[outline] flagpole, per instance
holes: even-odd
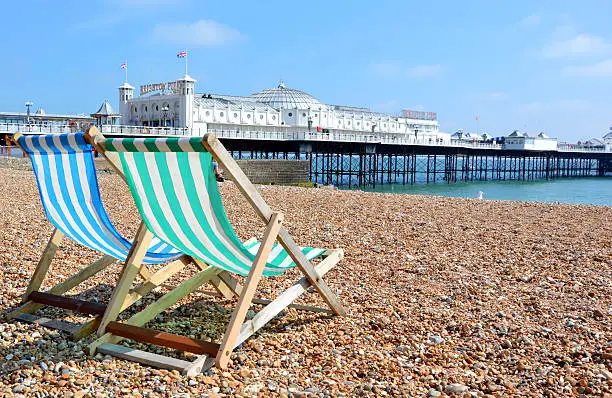
[[[188,73],[188,53],[186,49],[185,52],[186,54],[184,58],[185,58],[185,74],[187,77]]]
[[[127,59],[125,62],[125,83],[129,82],[128,81],[128,68]]]

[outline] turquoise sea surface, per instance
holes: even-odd
[[[594,177],[590,178],[576,178],[549,180],[525,181],[484,181],[462,182],[447,184],[442,183],[409,185],[391,184],[378,185],[374,188],[358,188],[365,191],[394,193],[476,198],[481,190],[484,199],[525,201],[534,202],[553,202],[573,204],[586,204],[608,206],[612,206],[612,177]]]

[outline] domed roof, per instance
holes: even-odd
[[[282,81],[276,88],[269,89],[258,92],[249,96],[251,98],[258,102],[264,103],[276,109],[284,108],[287,109],[306,109],[311,108],[315,109],[328,107],[326,105],[314,97],[302,91],[295,89],[287,88]]]

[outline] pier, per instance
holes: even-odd
[[[208,132],[215,133],[236,159],[301,159],[310,161],[310,181],[321,184],[348,187],[373,187],[384,184],[452,183],[463,181],[546,180],[570,177],[597,177],[612,176],[612,151],[566,146],[560,146],[556,151],[508,150],[497,144],[453,140],[449,143],[442,143],[416,136],[395,137],[333,130],[327,133],[287,129],[246,130],[215,128],[211,126],[203,131],[186,128],[153,127],[108,125],[101,128],[102,133],[108,136],[164,136],[168,135],[201,136]],[[12,134],[18,131],[25,133],[58,133],[71,131],[68,127],[0,124],[0,134]]]

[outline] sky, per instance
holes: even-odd
[[[47,113],[94,113],[105,98],[117,109],[118,86],[126,79],[120,65],[128,62],[128,82],[135,86],[176,80],[184,74],[184,62],[175,55],[187,50],[189,74],[197,79],[196,92],[247,95],[276,86],[282,80],[289,87],[303,90],[328,104],[362,106],[396,115],[403,109],[437,111],[441,131],[452,132],[460,129],[500,136],[515,131],[544,132],[561,140],[572,142],[605,135],[612,124],[612,4],[609,0],[589,1],[441,1],[274,1],[130,0],[64,1],[4,1],[0,32],[4,38],[0,111],[25,111],[24,101],[33,101],[35,109],[42,106]]]

